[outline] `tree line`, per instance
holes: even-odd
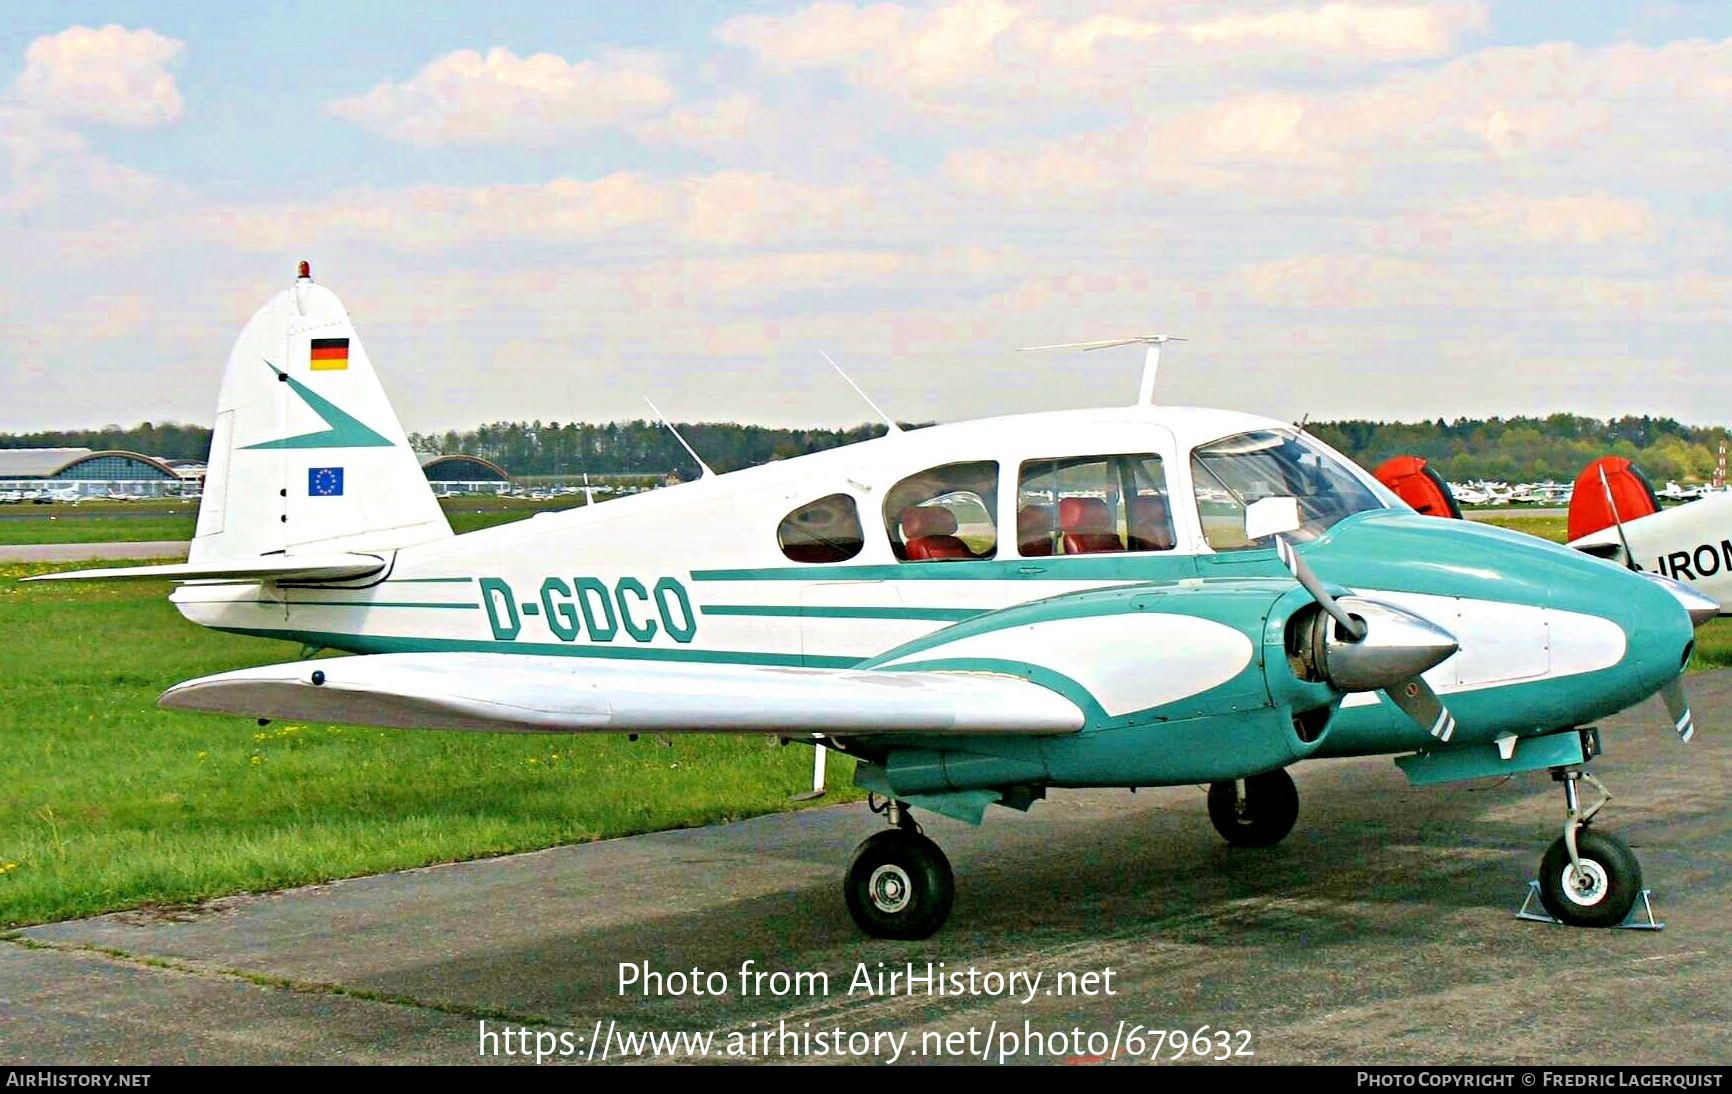
[[[1490,480],[1507,482],[1572,481],[1589,461],[1607,454],[1631,459],[1658,486],[1672,480],[1687,483],[1707,481],[1714,474],[1719,448],[1729,437],[1726,428],[1685,426],[1670,418],[1631,416],[1605,420],[1555,413],[1546,417],[1520,417],[1410,423],[1354,421],[1309,424],[1310,431],[1369,469],[1396,455],[1421,455],[1448,481]]]
[[[1370,469],[1394,455],[1420,455],[1449,481],[1488,479],[1512,482],[1573,479],[1590,459],[1609,454],[1630,458],[1656,483],[1706,481],[1714,472],[1718,448],[1728,438],[1726,428],[1685,426],[1670,418],[1628,416],[1607,420],[1555,413],[1549,416],[1418,422],[1341,421],[1308,423],[1306,429]],[[698,467],[661,423],[639,420],[613,423],[495,422],[469,430],[408,436],[416,451],[483,456],[519,476],[697,473]],[[679,424],[679,431],[713,470],[724,472],[848,444],[883,435],[883,425],[866,424],[847,429],[787,429],[724,423]],[[138,426],[0,434],[0,448],[76,447],[130,450],[167,459],[207,459],[212,431],[204,426],[144,422]]]

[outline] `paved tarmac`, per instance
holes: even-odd
[[[189,541],[143,541],[137,542],[71,544],[17,545],[0,546],[0,562],[50,562],[84,560],[187,559],[189,548]]]
[[[548,1035],[542,1044],[580,1063],[601,1030],[610,1061],[654,1058],[619,1047],[628,1032],[715,1032],[710,1059],[727,1052],[729,1032],[791,1031],[756,1056],[777,1062],[851,1033],[905,1034],[900,1062],[952,1059],[971,1049],[1051,1061],[1129,1053],[1135,1026],[1146,1056],[1150,1030],[1225,1030],[1236,1063],[1732,1063],[1732,814],[1727,808],[1732,672],[1691,677],[1700,730],[1691,746],[1677,742],[1657,701],[1604,723],[1608,754],[1593,767],[1617,795],[1601,825],[1636,847],[1665,931],[1579,930],[1515,920],[1527,880],[1562,823],[1562,792],[1542,773],[1454,788],[1410,789],[1387,758],[1300,765],[1300,826],[1276,849],[1229,850],[1211,830],[1197,789],[1057,793],[1026,816],[996,809],[983,829],[925,818],[954,863],[959,895],[948,927],[923,944],[865,940],[849,922],[838,883],[852,846],[880,823],[859,804],[367,878],[169,912],[119,914],[30,928],[0,943],[0,1059],[22,1063],[522,1062],[519,1028]],[[882,969],[1041,973],[1032,997],[849,993],[856,969],[875,975]],[[619,988],[620,966],[647,963],[652,973],[718,972],[719,995]],[[828,974],[828,991],[780,997],[741,991],[740,967]],[[1060,973],[1091,973],[1097,995],[1048,993]],[[847,1036],[868,1060],[890,1060],[894,1043]],[[1002,1037],[1047,1032],[1037,1052]],[[688,1043],[660,1057],[697,1059]]]

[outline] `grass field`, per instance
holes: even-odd
[[[1475,515],[1479,522],[1520,531],[1559,543],[1565,542],[1567,518],[1563,516],[1530,515],[1509,511],[1500,511],[1492,515]]]
[[[193,676],[297,656],[286,643],[221,635],[184,622],[165,601],[165,584],[76,586],[20,584],[15,579],[53,566],[0,566],[0,768],[0,925],[12,926],[144,905],[162,905],[646,831],[703,824],[789,808],[789,796],[810,786],[811,753],[801,746],[777,747],[760,736],[674,738],[670,747],[653,739],[383,731],[167,713],[153,705],[162,688]],[[849,762],[832,756],[830,783],[846,786]]]

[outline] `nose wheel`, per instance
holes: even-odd
[[[1603,784],[1578,766],[1556,769],[1553,776],[1564,784],[1567,812],[1563,835],[1548,848],[1539,867],[1539,892],[1542,905],[1551,916],[1566,925],[1586,927],[1614,927],[1624,923],[1642,892],[1642,874],[1637,858],[1626,843],[1616,837],[1586,828],[1593,817],[1612,797]],[[1581,810],[1576,781],[1585,780],[1602,794],[1602,800],[1585,810]]]
[[[954,880],[951,867],[941,849],[920,831],[901,802],[890,801],[886,810],[894,827],[871,836],[859,845],[848,867],[844,882],[844,898],[850,914],[861,930],[872,937],[901,940],[921,940],[934,934],[947,920],[954,898]]]

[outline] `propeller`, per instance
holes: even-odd
[[[1314,672],[1341,691],[1383,691],[1408,717],[1441,743],[1450,741],[1457,721],[1420,674],[1452,656],[1460,647],[1453,635],[1421,616],[1379,601],[1360,597],[1334,598],[1284,536],[1276,535],[1275,544],[1278,558],[1321,609],[1301,655]]]
[[[1682,741],[1687,742],[1692,739],[1694,732],[1693,716],[1690,707],[1689,701],[1680,676],[1675,678],[1662,687],[1661,694],[1676,731]]]
[[[1351,616],[1322,586],[1311,569],[1286,538],[1278,535],[1275,539],[1276,550],[1280,560],[1325,612],[1335,619],[1354,641],[1362,640],[1368,631],[1364,622]]]
[[[1641,568],[1636,561],[1625,532],[1624,524],[1620,515],[1603,465],[1598,468],[1598,473],[1624,555],[1625,566],[1630,570],[1640,572]]]

